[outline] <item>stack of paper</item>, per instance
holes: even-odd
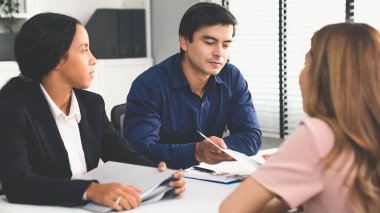
[[[185,170],[185,177],[188,178],[196,179],[215,182],[224,183],[228,184],[240,181],[249,175],[257,169],[261,164],[265,163],[265,159],[261,156],[274,153],[279,149],[275,148],[273,149],[261,150],[254,156],[249,157],[242,153],[227,149],[223,149],[223,151],[232,157],[237,161],[225,161],[218,164],[211,165],[206,163],[201,163],[197,167],[193,167]],[[200,171],[199,168],[207,169],[204,171]]]
[[[191,167],[193,168],[186,169],[185,172],[185,177],[193,179],[209,181],[214,182],[228,184],[238,182],[244,179],[244,178],[248,175],[242,172],[238,173],[230,172],[217,172],[217,170],[212,170],[216,173],[212,173],[200,171]],[[205,168],[209,167],[202,163],[198,167]]]

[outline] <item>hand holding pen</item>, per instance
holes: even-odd
[[[210,164],[215,164],[219,163],[223,161],[229,161],[233,160],[230,156],[223,152],[222,149],[226,149],[227,147],[222,138],[219,138],[215,136],[212,136],[208,138],[206,136],[199,132],[200,135],[205,138],[204,140],[198,143],[197,144],[195,150],[195,157],[198,162],[204,162]]]

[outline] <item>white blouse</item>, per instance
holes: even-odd
[[[41,89],[48,103],[56,123],[67,153],[69,161],[72,174],[72,179],[76,179],[87,171],[87,168],[83,149],[81,139],[80,133],[78,125],[81,119],[81,115],[77,99],[73,91],[72,90],[71,96],[71,100],[70,111],[69,115],[65,115],[54,102],[41,84],[40,85]]]

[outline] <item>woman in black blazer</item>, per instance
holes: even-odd
[[[74,150],[82,155],[82,165],[89,171],[97,167],[100,159],[151,166],[156,165],[134,150],[129,143],[118,135],[113,128],[105,113],[102,96],[83,90],[89,87],[94,74],[94,67],[96,60],[89,50],[89,39],[85,28],[74,18],[59,14],[49,13],[42,13],[31,18],[23,25],[15,43],[15,56],[21,72],[19,76],[11,79],[0,91],[0,179],[3,185],[5,194],[10,202],[55,205],[77,205],[84,204],[87,200],[111,207],[117,210],[123,210],[137,207],[141,201],[136,187],[116,183],[108,184],[100,184],[93,181],[73,179],[73,168],[81,164],[70,159],[72,147],[68,149],[68,138],[72,137],[78,139],[79,145]],[[63,114],[64,118],[77,119],[73,128],[65,129],[60,122],[55,113],[54,109]],[[174,177],[178,180],[171,182],[177,188],[175,191],[180,197],[184,190],[183,172],[177,172]],[[77,112],[74,117],[70,117],[76,108]],[[164,163],[159,165],[166,167]]]

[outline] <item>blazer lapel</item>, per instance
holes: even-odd
[[[97,139],[96,134],[99,134],[93,130],[91,124],[95,125],[97,124],[96,120],[97,116],[91,112],[87,110],[84,104],[82,103],[80,93],[79,95],[76,91],[76,95],[78,102],[81,114],[81,119],[78,125],[79,125],[83,151],[84,151],[87,168],[88,171],[92,170],[98,166],[99,158],[100,158],[99,153],[101,148],[97,142]]]
[[[66,177],[71,177],[72,173],[71,172],[70,165],[66,149],[64,145],[57,126],[54,118],[52,114],[47,101],[38,85],[30,90],[30,95],[28,96],[31,112],[34,113],[35,118],[35,122],[36,128],[40,137],[41,143],[46,149],[49,155],[57,170],[62,172]]]

